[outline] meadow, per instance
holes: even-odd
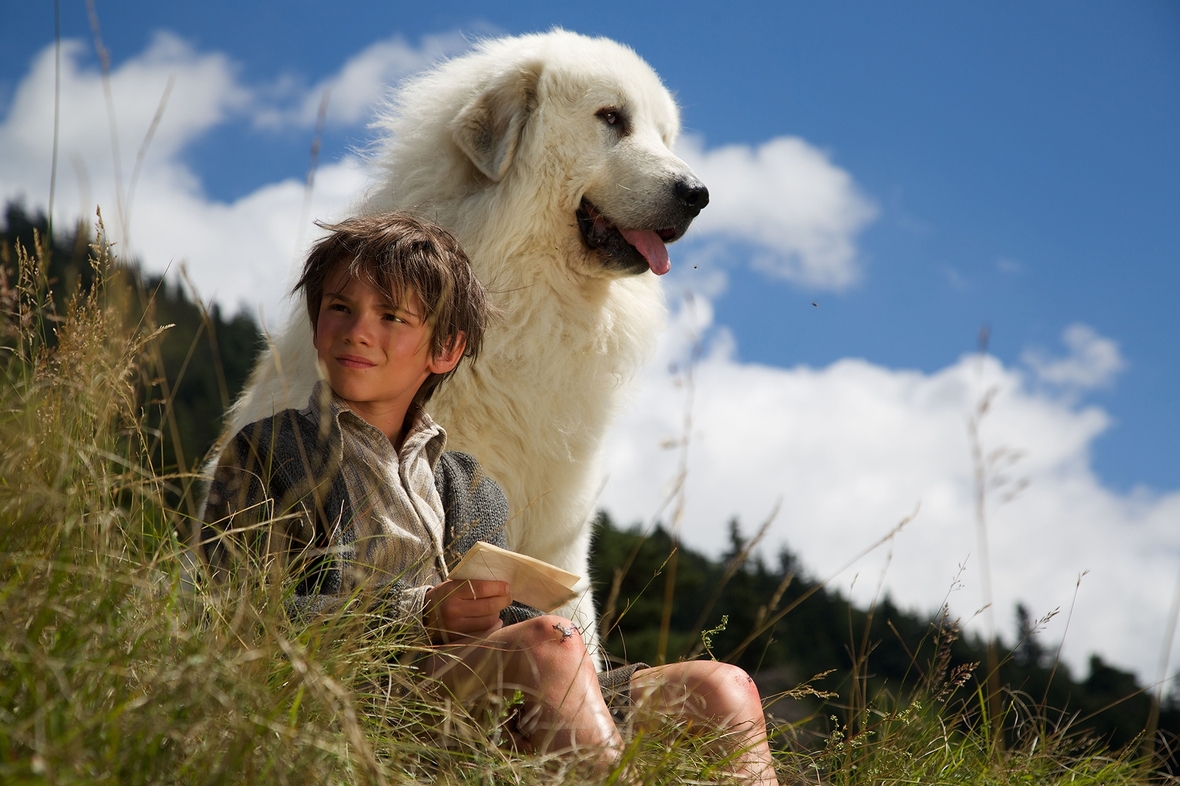
[[[301,623],[290,621],[276,586],[247,578],[229,588],[208,585],[188,549],[201,447],[183,444],[190,420],[216,436],[217,416],[244,377],[244,369],[222,361],[233,335],[218,316],[190,302],[198,326],[164,351],[179,329],[160,318],[174,291],[113,258],[99,227],[92,244],[85,230],[59,250],[44,240],[4,245],[0,289],[3,388],[0,397],[0,783],[356,783],[725,783],[726,769],[707,740],[676,724],[632,729],[621,762],[608,773],[593,773],[576,757],[533,756],[512,751],[507,730],[512,702],[478,718],[429,689],[402,657],[415,654],[402,632],[356,613]],[[892,610],[810,605],[826,594],[786,558],[776,569],[762,565],[735,527],[733,552],[724,565],[707,566],[685,549],[678,552],[679,580],[666,582],[672,546],[661,534],[618,529],[602,521],[596,553],[601,581],[599,600],[613,634],[633,656],[730,658],[748,667],[766,665],[779,623],[805,630],[836,609],[846,645],[808,648],[817,658],[774,673],[780,685],[766,694],[779,777],[783,783],[850,784],[1136,784],[1176,782],[1164,765],[1171,751],[1156,733],[1180,709],[1145,704],[1149,716],[1128,740],[1097,733],[1077,715],[1002,679],[1001,663],[970,662],[954,624],[938,615],[896,638],[911,643],[897,679],[881,679],[882,625],[908,619]],[[205,387],[201,406],[185,404],[179,388],[192,377]],[[750,593],[736,606],[721,593],[724,587]],[[673,624],[672,608],[690,609],[693,620]],[[1150,698],[1133,683],[1126,700]],[[72,265],[52,265],[53,254],[71,256]],[[210,358],[218,370],[204,370],[197,356]],[[1001,660],[1018,661],[1013,648]]]

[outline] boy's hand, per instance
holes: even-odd
[[[490,633],[503,626],[498,614],[511,603],[510,586],[503,581],[471,580],[459,581],[447,580],[427,590],[424,617],[424,621],[434,640],[446,643],[454,636],[463,637]]]

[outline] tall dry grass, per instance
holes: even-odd
[[[174,481],[153,471],[147,447],[155,436],[143,432],[138,391],[152,370],[144,365],[153,330],[124,321],[132,292],[128,278],[112,261],[100,238],[93,259],[97,280],[90,293],[75,295],[63,314],[54,314],[41,250],[17,253],[18,272],[4,281],[4,383],[0,419],[0,631],[0,780],[7,782],[219,782],[227,772],[244,781],[301,782],[306,775],[334,779],[364,759],[349,751],[329,695],[301,705],[293,697],[315,682],[299,668],[302,645],[292,644],[289,658],[273,658],[278,635],[266,636],[270,619],[263,609],[255,618],[255,635],[211,624],[194,613],[197,607],[184,583],[183,546],[176,537],[176,514],[161,505],[163,483]]]

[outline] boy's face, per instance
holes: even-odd
[[[392,437],[401,430],[405,414],[421,386],[430,375],[446,373],[458,363],[463,351],[462,339],[440,357],[435,357],[430,349],[432,328],[426,321],[424,307],[416,294],[408,293],[401,304],[393,304],[386,294],[352,276],[343,267],[328,277],[316,326],[314,344],[333,391],[344,400],[357,415]]]

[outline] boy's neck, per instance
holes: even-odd
[[[323,383],[335,395],[335,399],[349,411],[386,436],[396,449],[400,451],[413,420],[413,413],[419,409],[413,402],[407,406],[388,405],[387,402],[350,401],[333,391],[325,379]]]
[[[401,450],[410,427],[411,415],[416,408],[412,402],[407,406],[387,405],[383,403],[366,402],[358,403],[345,401],[346,405],[355,415],[383,433],[391,442],[397,451]]]

